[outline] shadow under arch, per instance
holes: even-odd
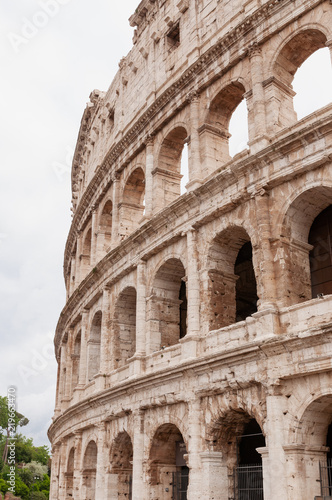
[[[230,121],[233,114],[236,109],[243,100],[246,91],[244,85],[239,81],[234,81],[229,83],[218,92],[209,105],[209,109],[205,117],[205,123],[200,129],[204,166],[204,170],[209,174],[213,172],[218,168],[229,161],[231,157],[229,150],[229,140],[230,136],[229,127]]]
[[[162,141],[159,151],[157,164],[152,173],[153,175],[154,195],[153,200],[153,210],[158,211],[165,207],[177,199],[181,194],[181,181],[182,177],[181,170],[181,159],[188,133],[185,127],[181,125],[177,125],[170,131],[167,134]]]
[[[164,423],[156,430],[152,439],[149,456],[150,487],[154,498],[162,498],[164,491],[177,491],[181,493],[181,498],[186,499],[189,480],[189,470],[186,463],[187,447],[182,435],[177,426],[171,423]]]
[[[249,235],[242,226],[230,226],[215,236],[210,246],[208,253],[207,265],[208,275],[208,294],[210,307],[209,320],[209,326],[210,330],[218,329],[244,319],[257,311],[257,303],[258,301],[256,279],[252,259],[252,247]]]
[[[159,267],[154,276],[152,284],[152,289],[149,301],[149,311],[148,320],[150,335],[150,349],[152,352],[177,344],[181,338],[186,335],[187,323],[187,302],[185,276],[185,269],[180,259],[174,258],[169,258]]]
[[[119,216],[120,226],[119,228],[121,239],[123,239],[131,234],[139,225],[144,213],[145,205],[144,207],[145,191],[145,173],[141,167],[136,167],[130,174],[125,184],[121,201],[119,205]]]
[[[129,435],[126,431],[121,431],[112,442],[110,454],[111,474],[111,490],[117,493],[116,498],[120,500],[131,500],[132,496],[132,482],[133,460],[133,448],[132,441]]]
[[[280,289],[283,294],[288,300],[287,305],[291,305],[312,299],[312,269],[318,254],[321,254],[317,245],[321,245],[320,238],[321,240],[320,229],[316,235],[309,243],[309,233],[317,216],[332,204],[332,186],[321,185],[317,185],[304,190],[296,196],[295,192],[284,214],[282,223],[280,226],[281,242],[284,259],[288,264],[282,275],[280,282]],[[331,245],[329,240],[326,244]]]
[[[137,295],[135,287],[132,286],[128,286],[122,290],[118,297],[115,305],[113,323],[113,330],[115,365],[116,368],[123,366],[136,352],[136,307]]]
[[[88,500],[94,500],[96,492],[96,480],[97,460],[98,450],[96,442],[91,439],[86,448],[83,459],[83,468],[82,472],[83,480],[83,487],[82,496]]]

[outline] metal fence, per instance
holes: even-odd
[[[187,500],[187,493],[189,478],[189,471],[188,469],[180,471],[174,472],[173,473],[173,482],[172,480],[173,487],[173,491],[172,500]]]
[[[332,459],[329,459],[325,462],[320,462],[320,474],[321,490],[321,494],[323,498],[332,496]]]
[[[264,500],[263,491],[263,473],[261,463],[256,465],[247,465],[239,466],[234,469],[234,496],[235,500]]]

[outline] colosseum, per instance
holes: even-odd
[[[55,413],[49,432],[52,448],[51,500],[314,500],[332,498],[332,242],[332,103],[298,120],[292,83],[297,70],[314,52],[323,49],[332,56],[332,0],[142,0],[129,21],[134,30],[132,50],[119,62],[119,70],[107,91],[93,91],[82,118],[72,169],[72,223],[66,243],[64,265],[67,299],[54,336],[58,375]],[[247,112],[248,145],[235,155],[230,152],[230,119],[242,101]],[[185,163],[189,169],[184,190],[180,187]]]

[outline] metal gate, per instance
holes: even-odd
[[[245,465],[239,466],[234,469],[234,496],[235,500],[264,500],[263,491],[263,472],[261,463],[255,465]]]
[[[187,493],[189,478],[189,469],[185,468],[183,470],[175,472],[173,472],[173,479],[172,483],[173,485],[172,500],[187,500]]]
[[[325,462],[320,462],[320,474],[321,490],[321,494],[323,498],[332,496],[332,459],[329,459]]]

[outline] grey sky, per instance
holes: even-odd
[[[9,384],[18,386],[18,409],[30,419],[31,423],[23,431],[34,438],[36,445],[48,444],[46,433],[54,408],[56,369],[53,351],[53,334],[65,297],[62,268],[64,247],[70,223],[70,157],[74,148],[84,108],[92,89],[106,90],[118,68],[118,62],[131,48],[133,31],[127,20],[138,4],[137,0],[118,2],[111,0],[16,0],[12,3],[8,0],[0,6],[1,45],[0,50],[2,64],[0,141],[2,154],[0,193],[0,302],[1,328],[0,394],[5,395]],[[326,48],[324,61],[316,62],[316,67],[324,68],[326,88],[317,94],[326,100],[315,105],[322,105],[331,100],[332,80],[328,75],[329,55]],[[314,94],[308,81],[311,70],[303,79],[309,90],[309,98],[305,97],[302,106],[312,103]],[[45,13],[45,4],[53,6],[52,15]],[[244,140],[242,131],[235,142],[242,144]]]

